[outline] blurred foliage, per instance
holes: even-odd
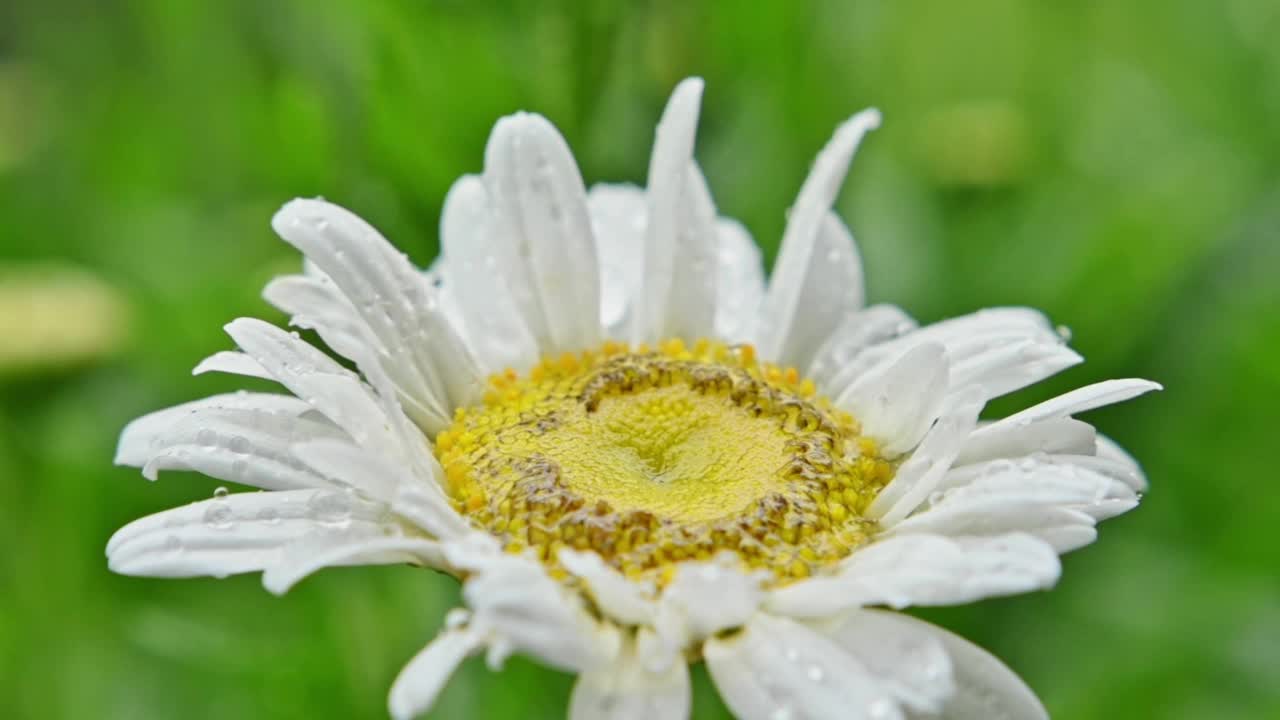
[[[1264,0],[1039,3],[1028,1],[741,3],[259,2],[12,0],[0,5],[0,267],[16,272],[39,262],[92,273],[128,311],[95,318],[132,325],[132,341],[105,345],[95,357],[0,372],[0,715],[8,718],[379,717],[396,671],[435,632],[458,593],[448,578],[393,567],[329,570],[280,600],[262,591],[256,577],[170,582],[110,576],[101,553],[107,536],[128,519],[212,493],[214,481],[175,474],[154,485],[110,463],[119,428],[141,412],[234,387],[232,379],[187,376],[195,361],[230,344],[218,327],[239,314],[279,318],[257,296],[264,281],[299,261],[267,228],[272,210],[292,196],[326,195],[369,218],[424,265],[435,253],[439,204],[455,176],[480,170],[484,139],[495,118],[520,108],[546,113],[570,139],[588,180],[643,180],[653,124],[669,89],[687,73],[709,80],[698,151],[724,213],[742,218],[772,255],[788,206],[815,152],[841,118],[876,103],[887,121],[861,153],[839,207],[862,242],[872,299],[898,302],[926,321],[992,304],[1033,304],[1070,326],[1089,364],[997,404],[1000,413],[1099,378],[1140,375],[1166,382],[1168,392],[1090,416],[1145,462],[1154,488],[1140,510],[1104,525],[1100,543],[1071,555],[1056,591],[926,614],[994,650],[1022,673],[1058,718],[1257,718],[1280,716],[1280,589],[1276,557],[1280,496],[1272,454],[1280,386],[1280,3]],[[500,675],[469,662],[443,696],[434,717],[561,718],[572,679],[517,659]],[[695,717],[726,716],[699,669]]]

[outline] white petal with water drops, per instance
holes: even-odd
[[[646,192],[647,217],[640,291],[631,338],[633,342],[655,342],[664,338],[669,310],[675,263],[679,253],[680,234],[683,218],[682,203],[686,201],[686,182],[692,157],[703,82],[698,78],[690,78],[681,82],[673,92],[658,124],[650,162]],[[705,239],[700,229],[695,237],[700,243]]]
[[[932,625],[903,614],[877,610],[863,610],[851,613],[833,627],[821,631],[861,661],[871,674],[907,709],[915,713],[934,714],[941,713],[956,689],[952,663],[937,629]]]
[[[595,242],[587,209],[583,183],[575,161],[559,132],[543,117],[525,112],[503,118],[496,124],[486,147],[483,180],[497,225],[493,228],[498,275],[509,284],[517,307],[543,352],[556,354],[594,346],[601,336],[597,312],[600,294]]]
[[[713,680],[729,708],[742,720],[826,720],[831,717],[852,720],[900,720],[904,715],[888,690],[880,685],[862,663],[831,640],[795,621],[759,613],[739,634],[708,640],[704,647],[704,657]]]
[[[445,684],[462,661],[482,647],[483,641],[478,634],[466,628],[444,631],[407,664],[393,684],[389,698],[388,711],[395,720],[409,720],[431,709]]]
[[[762,313],[760,344],[762,356],[783,365],[805,366],[823,340],[801,325],[813,313],[825,313],[824,308],[810,303],[823,300],[812,296],[816,293],[848,292],[848,296],[839,300],[841,308],[853,308],[861,304],[863,295],[861,268],[852,240],[839,221],[829,213],[856,151],[865,134],[879,126],[880,114],[873,109],[855,115],[839,127],[832,138],[819,154],[792,207],[772,275]],[[825,316],[821,325],[833,331],[843,318]],[[839,254],[834,271],[829,256],[833,250]],[[821,286],[822,282],[835,282],[837,287]]]

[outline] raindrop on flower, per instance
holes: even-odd
[[[228,497],[229,491],[226,487],[222,486],[218,486],[213,493],[213,497],[218,500],[222,500]]]
[[[893,707],[889,700],[882,698],[872,702],[868,707],[868,716],[872,718],[885,718],[891,715]]]
[[[232,508],[227,503],[220,501],[215,501],[206,508],[203,518],[204,523],[211,528],[219,530],[228,530],[234,526],[234,520]]]
[[[349,526],[351,519],[351,501],[345,492],[319,491],[312,496],[308,503],[308,510],[313,519],[322,524],[339,528]]]
[[[447,613],[445,619],[445,628],[448,630],[456,630],[467,624],[471,618],[471,612],[462,608],[455,608]]]
[[[196,435],[196,440],[198,444],[208,447],[216,446],[218,439],[217,433],[207,427],[198,431]]]

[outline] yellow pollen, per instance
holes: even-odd
[[[775,585],[821,573],[867,541],[875,526],[864,515],[867,506],[895,471],[851,416],[832,407],[796,369],[758,363],[752,346],[674,339],[632,350],[627,345],[608,340],[597,350],[545,358],[524,377],[510,370],[492,376],[482,404],[457,411],[453,425],[438,435],[435,446],[455,508],[517,553],[530,549],[559,577],[565,576],[556,559],[561,548],[592,549],[627,577],[667,583],[677,562],[735,552],[747,568],[767,570]]]

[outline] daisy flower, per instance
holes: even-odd
[[[440,634],[409,662],[390,691],[389,714],[406,719],[427,712],[461,660],[482,653],[494,670],[517,651],[578,676],[567,714],[577,719],[687,718],[690,711],[689,663],[703,661],[728,707],[744,720],[1046,717],[1033,692],[995,657],[954,635],[895,610],[952,604],[1051,587],[1060,575],[1059,554],[1092,542],[1097,522],[1135,507],[1146,483],[1136,462],[1075,415],[1158,388],[1145,380],[1111,380],[1079,389],[996,421],[978,420],[986,402],[1082,362],[1042,313],[1026,308],[994,308],[922,327],[894,305],[865,305],[862,267],[853,237],[831,208],[860,140],[880,122],[874,109],[852,116],[821,151],[789,215],[777,262],[766,285],[759,251],[742,225],[719,215],[693,153],[702,82],[692,78],[678,85],[657,128],[646,187],[584,184],[565,140],[545,118],[523,112],[498,121],[487,144],[482,174],[458,179],[444,203],[440,260],[423,273],[362,219],[323,200],[295,200],[276,213],[272,227],[306,257],[304,273],[271,281],[264,297],[355,367],[355,372],[298,336],[258,319],[236,319],[225,327],[239,349],[215,354],[195,369],[276,380],[287,392],[220,395],[146,415],[123,430],[117,460],[154,479],[161,470],[189,470],[267,491],[227,494],[140,519],[118,531],[106,547],[111,569],[131,575],[175,577],[262,572],[265,588],[279,594],[323,566],[405,563],[443,571],[461,580],[466,606],[450,613]]]

